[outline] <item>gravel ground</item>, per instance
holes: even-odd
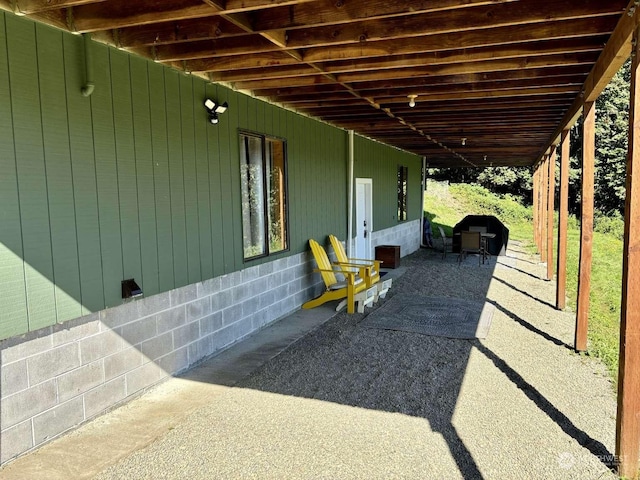
[[[616,478],[605,464],[614,449],[616,403],[613,388],[603,366],[593,359],[572,353],[574,315],[554,310],[554,283],[541,280],[544,267],[512,245],[507,256],[479,268],[473,256],[458,266],[453,255],[444,259],[425,249],[401,260],[408,271],[395,282],[389,296],[399,292],[428,296],[446,296],[491,301],[496,307],[489,335],[485,340],[448,339],[358,326],[366,314],[340,314],[286,350],[151,445],[104,471],[97,479],[323,478],[360,479],[416,478],[425,479],[593,479]]]

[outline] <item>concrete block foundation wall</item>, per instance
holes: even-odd
[[[375,247],[379,245],[400,245],[400,254],[404,257],[416,251],[420,248],[420,219],[417,220],[405,222],[395,227],[372,232],[372,247],[375,252]]]
[[[321,293],[324,287],[319,275],[312,273],[315,263],[310,253],[306,252],[145,298],[23,335],[0,341],[0,462],[4,463],[45,443],[143,392],[148,388],[216,353],[274,321],[296,310],[307,300]],[[419,248],[419,221],[406,223],[373,234],[372,243],[401,245],[401,255],[406,256]]]
[[[323,288],[320,276],[312,273],[315,263],[309,253],[302,253],[150,297],[141,299],[0,342],[0,408],[1,414],[0,459],[2,463],[31,450],[142,392],[149,387],[171,376],[184,371],[194,364],[234,343],[279,318],[299,308],[303,302],[318,294]]]

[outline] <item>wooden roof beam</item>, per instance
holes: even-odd
[[[515,44],[497,46],[479,47],[471,49],[454,49],[434,52],[425,52],[368,58],[352,59],[327,63],[323,64],[327,70],[336,73],[347,71],[394,69],[423,66],[427,64],[436,64],[440,65],[463,62],[472,62],[493,59],[503,59],[542,56],[558,54],[568,54],[584,52],[600,52],[606,42],[607,36],[602,34],[592,36],[576,38],[527,41]]]
[[[90,3],[103,2],[106,0],[13,0],[15,7],[14,13],[18,15],[29,15],[49,10],[66,8]]]
[[[182,43],[155,46],[145,50],[146,56],[151,56],[155,60],[161,62],[173,62],[177,61],[216,57],[217,58],[223,57],[279,51],[280,47],[256,34],[230,38],[226,39],[223,43],[218,40],[211,40],[192,42],[188,44]]]
[[[492,61],[523,58],[536,58],[546,56],[568,55],[580,53],[590,54],[590,66],[594,63],[606,39],[600,35],[587,39],[575,39],[526,42],[522,44],[503,47],[487,47],[468,50],[454,50],[388,57],[380,57],[319,64],[327,73],[338,73],[376,71],[383,75],[382,69],[387,72],[383,79],[401,78],[405,68],[461,63],[471,63],[479,61]],[[283,85],[278,79],[288,78],[287,84],[293,84],[299,77],[307,75],[318,75],[318,71],[307,67],[306,73],[299,68],[283,67],[265,69],[246,69],[241,72],[230,71],[216,73],[217,81],[237,83],[244,88],[247,82],[259,80],[272,81],[274,85]],[[521,68],[522,62],[513,62],[515,70]],[[554,62],[549,60],[549,66],[553,66]],[[541,67],[548,66],[544,63]]]
[[[345,73],[336,75],[338,82],[350,84],[360,82],[384,80],[397,77],[405,78],[444,75],[455,75],[523,69],[586,64],[593,64],[598,56],[594,51],[574,54],[560,54],[538,57],[490,60],[462,63],[428,65],[420,68],[401,69],[397,72],[386,70],[363,72]],[[218,72],[215,78],[219,81],[231,82],[242,77],[242,72],[225,73],[236,70],[253,70],[267,66],[271,67],[298,66],[291,70],[282,70],[288,75],[309,73],[317,75],[318,73],[304,66],[299,62],[288,59],[283,52],[269,52],[253,55],[242,55],[219,58],[211,58],[186,61],[188,71]],[[263,69],[262,73],[264,77],[269,77],[269,69]],[[326,73],[333,73],[330,68],[325,68]],[[255,73],[249,71],[248,76]]]
[[[117,33],[111,37],[116,36],[120,42],[117,46],[124,48],[147,46],[186,41],[208,40],[232,37],[246,33],[246,29],[231,24],[215,13],[224,9],[214,7],[209,16],[197,17],[181,20],[171,20],[149,24],[136,25],[114,29]],[[260,26],[260,16],[279,9],[275,8],[252,13],[252,31],[257,32],[286,31],[287,27],[283,21],[281,26],[272,26],[264,28]],[[344,11],[343,7],[336,7],[332,1],[319,1],[312,4],[305,4],[303,11],[315,11],[319,6],[323,9],[329,8],[333,10]],[[405,4],[386,2],[378,2],[389,7],[394,11],[398,11],[399,6],[403,14],[413,10],[414,2],[409,9]],[[435,3],[448,4],[450,9],[452,4],[460,4],[459,0],[445,0],[445,2],[435,2],[423,1],[423,6],[429,11],[438,6],[431,6]],[[475,0],[470,4],[494,4],[496,0]],[[313,19],[306,23],[305,27],[320,19],[322,15],[311,15]],[[68,0],[78,4],[86,3],[93,0]],[[370,13],[369,4],[364,4],[363,13]],[[297,5],[285,7],[286,12],[300,7]],[[109,34],[99,31],[97,37],[104,37]],[[350,12],[346,21],[353,21]],[[349,12],[353,11],[353,6],[349,4]],[[210,5],[223,3],[211,1]],[[284,15],[281,10],[277,17]]]
[[[275,45],[281,48],[285,48],[287,42],[285,30],[265,32],[256,32],[251,23],[249,16],[245,13],[222,13],[221,11],[220,15],[227,20],[239,27],[243,29],[248,33],[257,33]],[[290,55],[300,60],[302,56],[294,50],[289,53]]]
[[[230,70],[236,70],[271,67],[278,66],[299,66],[306,67],[299,60],[288,55],[280,51],[267,52],[250,55],[240,55],[225,57],[190,60],[184,62],[184,67],[187,71],[196,72],[222,72]]]
[[[502,45],[510,45],[532,41],[586,37],[611,33],[615,26],[618,16],[610,16],[587,19],[568,20],[530,25],[501,27],[482,30],[478,32],[462,32],[453,36],[446,34],[406,38],[401,41],[397,39],[390,40],[370,41],[352,44],[324,47],[310,48],[305,51],[304,60],[311,63],[335,61],[392,55],[398,55],[447,50],[484,47]]]
[[[360,82],[356,84],[359,91],[366,91],[386,88],[390,85],[400,88],[455,84],[480,84],[500,81],[534,79],[547,79],[571,76],[582,78],[587,76],[590,69],[588,64],[580,63],[573,65],[542,66],[525,69],[502,70],[437,76],[415,77],[404,79],[383,80],[368,82]]]
[[[120,48],[131,48],[187,42],[192,42],[202,40],[213,40],[247,35],[245,29],[241,28],[213,12],[210,16],[183,20],[173,20],[151,24],[95,32],[91,38],[113,44]]]
[[[531,123],[539,121],[543,121],[547,122],[557,120],[559,114],[555,113],[547,114],[543,113],[523,115],[516,113],[509,115],[493,116],[479,115],[466,119],[464,125],[463,129],[469,128],[475,126],[486,126],[506,124],[513,125],[521,123]],[[426,125],[433,127],[440,126],[445,126],[460,125],[460,116],[453,116],[440,119],[425,119],[424,117],[412,118],[412,122],[417,126]]]
[[[484,111],[488,109],[502,109],[507,111],[514,109],[538,107],[542,108],[551,107],[559,107],[571,105],[573,98],[569,93],[564,96],[555,96],[548,98],[528,97],[521,97],[514,99],[486,99],[464,100],[437,102],[429,102],[428,111],[436,113],[439,112],[451,113],[458,112]],[[406,113],[414,112],[417,110],[409,108],[408,105],[404,107]],[[343,111],[339,108],[331,109],[338,112]],[[353,111],[350,107],[347,111]]]
[[[516,70],[545,68],[556,66],[593,65],[598,55],[594,52],[572,54],[558,54],[549,56],[487,60],[473,62],[435,65],[430,65],[420,68],[411,68],[396,72],[386,70],[378,71],[337,74],[338,79],[346,83],[355,84],[362,82],[381,81],[401,75],[406,79],[413,77],[461,75]]]
[[[315,0],[226,0],[222,9],[223,1],[207,0],[156,0],[152,1],[110,0],[107,2],[86,4],[73,7],[71,30],[81,33],[103,30],[109,30],[166,21],[172,21],[211,16],[214,13],[229,15],[260,9],[304,3]]]
[[[492,125],[491,127],[475,126],[469,126],[464,129],[463,135],[469,135],[473,133],[491,134],[491,132],[495,133],[501,130],[509,133],[513,131],[514,123],[499,125]],[[530,122],[520,124],[518,128],[523,128],[526,124],[529,133],[547,133],[552,130],[554,126],[553,122]],[[457,126],[453,125],[444,127],[442,126],[434,126],[427,124],[416,124],[416,127],[436,133],[438,133],[444,137],[450,137]],[[354,125],[359,124],[361,128],[365,131],[375,128],[381,135],[384,132],[376,122],[343,122],[343,124]]]
[[[53,9],[51,10],[45,10],[29,15],[30,18],[41,23],[49,25],[59,29],[66,30],[68,29],[67,17],[64,9]],[[13,0],[0,0],[0,9],[7,11],[19,16],[26,15],[21,12]]]
[[[264,30],[305,28],[310,25],[322,26],[327,25],[337,25],[360,20],[371,20],[423,13],[466,8],[484,5],[491,5],[514,2],[518,0],[420,0],[409,3],[384,0],[369,0],[365,2],[337,2],[333,0],[320,0],[302,8],[296,5],[286,8],[275,8],[258,12],[254,15],[255,23],[259,28]]]
[[[219,55],[226,51],[229,56],[232,52],[241,53],[244,46],[244,53],[252,53],[251,47],[254,40],[250,37],[240,39],[231,39],[219,40],[215,45],[208,42],[187,43],[173,48],[181,53],[176,52],[169,59],[182,59],[203,58]],[[425,37],[424,22],[437,26],[429,30],[428,36],[439,31],[438,26],[445,31],[462,31],[466,29],[456,24],[449,30],[442,26],[446,24],[445,18],[431,21],[412,16],[409,20],[405,19],[397,20],[400,24],[395,28],[386,21],[380,25],[381,36],[375,36],[371,28],[366,28],[367,40],[380,40],[386,38],[393,38],[389,32],[402,32],[402,39],[411,36]],[[249,33],[256,33],[262,36],[279,48],[299,48],[311,46],[316,47],[329,44],[310,37],[305,44],[292,41],[291,33],[287,34],[284,30],[262,32],[253,27],[247,13],[229,14],[219,13],[222,17]],[[541,20],[550,21],[549,16],[541,16],[538,10],[533,14],[528,6],[524,11],[528,14],[527,19],[532,22]],[[480,15],[486,24],[486,28],[495,28],[502,24],[493,16]],[[554,16],[553,20],[576,17],[577,13],[587,11],[572,6],[571,13],[567,12],[563,15]],[[219,2],[210,0],[204,0],[218,11],[222,11],[222,7],[217,6]],[[336,36],[334,30],[327,35],[332,43],[340,43]],[[465,15],[460,17],[460,22],[468,22],[469,18]],[[407,23],[411,21],[416,23],[413,29]],[[514,25],[514,20],[503,23],[507,25]],[[206,45],[211,45],[211,52],[207,53]],[[595,17],[593,9],[588,12]],[[524,22],[525,18],[520,18],[516,15],[518,19]],[[510,15],[514,15],[513,10],[509,10]],[[602,10],[609,12],[610,7]],[[447,11],[447,18],[452,13]],[[469,31],[472,26],[465,28]],[[603,5],[601,1],[596,5]],[[309,33],[305,29],[305,34]]]
[[[493,90],[503,90],[529,88],[536,88],[569,86],[578,87],[573,90],[578,91],[585,77],[567,76],[547,78],[535,79],[497,80],[492,82],[482,83],[438,84],[416,87],[406,87],[359,91],[361,95],[375,98],[378,103],[384,102],[387,97],[393,98],[399,96],[408,97],[409,94],[418,94],[418,99],[447,92],[477,92]],[[274,91],[262,92],[260,96],[267,96],[281,102],[290,103],[308,99],[310,95],[321,95],[325,98],[330,98],[333,93],[341,91],[336,88],[327,88],[321,90],[309,89],[305,91],[295,91],[295,89],[289,89],[285,92]]]
[[[398,55],[410,53],[429,52],[433,53],[438,50],[446,50],[464,48],[473,48],[512,43],[535,41],[545,34],[557,39],[584,35],[589,36],[607,33],[612,26],[610,17],[576,21],[585,23],[582,30],[575,25],[556,26],[555,30],[546,25],[536,25],[535,33],[524,27],[508,27],[504,29],[487,30],[488,34],[480,37],[470,34],[456,36],[455,45],[451,44],[452,38],[446,35],[441,43],[434,45],[429,40],[434,37],[427,37],[397,42],[367,42],[363,46],[308,49],[302,59],[306,63],[313,63],[337,60],[360,60],[367,56]],[[224,68],[220,68],[216,58],[196,60],[194,65],[188,68],[192,71],[217,71],[258,68],[258,61],[252,61],[252,56],[239,55],[234,63],[226,63]],[[371,79],[372,75],[380,75],[384,72],[375,72],[359,78],[360,81]],[[321,64],[322,70],[328,73],[337,73],[329,66]],[[452,64],[450,68],[454,70],[463,70],[466,62],[461,65]],[[545,57],[536,61],[536,66],[548,63],[549,58]],[[347,74],[346,81],[358,74]],[[565,33],[579,31],[581,34]]]
[[[465,73],[458,75],[427,76],[404,79],[389,79],[367,82],[362,82],[353,85],[360,92],[390,88],[415,88],[439,85],[453,85],[463,83],[486,83],[507,80],[556,78],[568,75],[573,75],[577,77],[583,77],[579,83],[583,83],[591,68],[586,63],[576,65],[565,65],[525,69],[501,70],[494,72],[481,72]],[[305,82],[298,82],[293,86],[281,81],[270,80],[266,81],[238,82],[234,85],[245,90],[250,90],[256,95],[270,95],[278,93],[286,94],[287,90],[300,93],[307,92],[314,93],[331,89],[330,82],[315,82],[308,77],[301,77]]]
[[[537,88],[527,88],[498,90],[498,89],[482,91],[462,92],[448,92],[433,94],[419,98],[418,102],[428,102],[442,100],[465,99],[492,98],[504,98],[524,96],[542,96],[571,93],[575,93],[579,91],[579,86],[557,86]],[[389,106],[390,104],[403,103],[407,102],[406,97],[397,97],[384,100],[384,106]]]
[[[80,33],[88,33],[100,30],[109,30],[138,25],[151,24],[160,21],[172,21],[209,16],[216,11],[210,6],[199,0],[172,2],[168,0],[163,0],[154,7],[147,7],[141,2],[132,2],[128,0],[111,0],[105,3],[95,3],[73,7],[68,14],[70,30]]]
[[[481,139],[490,134],[488,131],[465,132],[464,137],[468,138],[466,146],[461,145],[460,137],[453,139],[448,133],[426,127],[421,128],[435,136],[444,143],[452,145],[462,152],[469,151],[472,147],[476,148],[492,146],[507,149],[516,146],[527,146],[531,151],[534,156],[537,148],[534,144],[542,140],[553,129],[553,125],[549,124],[548,128],[540,127],[532,127],[532,132],[525,136],[521,136],[510,141],[505,139],[513,130],[512,126],[510,130],[505,127],[502,132],[497,133],[502,135],[502,140],[500,143],[475,140],[477,136]],[[376,131],[375,134],[381,137],[385,135],[388,140],[398,141],[402,138],[400,132],[390,133],[380,132]],[[534,139],[533,146],[530,142]]]
[[[486,142],[482,140],[474,141],[475,135],[467,137],[467,145],[461,146],[460,140],[451,140],[447,137],[442,139],[443,142],[453,146],[461,152],[472,153],[476,153],[471,148],[487,150],[489,148],[501,148],[503,151],[518,147],[527,147],[531,155],[528,160],[530,164],[536,153],[536,148],[535,144],[543,139],[553,127],[545,130],[540,129],[533,134],[525,137],[519,137],[517,140],[511,141],[504,140],[504,136],[508,135],[509,132],[505,131],[503,135],[503,139],[501,143],[491,142]],[[393,140],[394,142],[399,141],[398,134],[383,136],[376,132],[372,134],[378,135],[378,138],[385,138],[389,141]],[[432,134],[439,137],[444,136],[437,132],[432,132]]]
[[[363,122],[367,121],[369,117],[365,114],[357,115],[345,113],[343,115],[327,113],[320,113],[318,117],[328,121],[338,121]],[[548,114],[532,114],[526,116],[531,120],[536,120],[543,119],[555,124],[555,122],[565,114],[565,109],[552,112]],[[414,125],[427,125],[431,126],[438,125],[434,120],[435,117],[426,117],[423,115],[413,116],[396,112],[404,118],[410,119]],[[485,119],[488,125],[494,123],[500,118],[498,115],[486,117],[477,113],[469,113],[468,116],[478,115],[478,118]],[[459,113],[458,115],[445,117],[443,123],[451,124],[452,120],[459,123],[461,116]],[[509,115],[503,115],[505,119],[515,119],[523,115],[516,113]],[[456,131],[464,131],[464,128],[457,128]],[[468,124],[473,126],[476,122]]]
[[[455,33],[457,36],[470,31],[477,36],[485,29],[495,30],[501,27],[533,27],[541,23],[547,25],[566,20],[575,20],[603,16],[620,15],[621,11],[600,0],[584,0],[578,3],[562,2],[555,0],[538,0],[534,10],[529,3],[515,3],[507,9],[493,5],[435,13],[414,14],[396,18],[386,18],[364,21],[354,21],[339,27],[332,25],[316,28],[307,26],[302,30],[289,30],[288,35],[288,42],[290,46],[297,48],[315,47],[385,40],[393,40],[417,37],[424,39],[433,36]],[[258,20],[254,25],[258,31],[262,28]],[[363,8],[370,8],[368,3],[363,3]]]

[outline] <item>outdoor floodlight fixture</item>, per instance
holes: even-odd
[[[207,110],[209,117],[209,122],[212,124],[217,124],[219,121],[219,114],[225,113],[228,108],[228,102],[221,103],[221,104],[213,100],[207,98],[204,102],[205,109]]]
[[[143,291],[138,285],[133,278],[125,280],[121,281],[122,297],[124,299],[133,298],[138,297],[143,295]]]
[[[229,105],[227,102],[219,103],[214,100],[207,98],[204,102],[204,106],[209,114],[209,122],[213,125],[219,122],[218,116],[222,113],[226,112]]]
[[[412,95],[408,95],[409,101],[409,105],[411,108],[415,107],[416,104],[415,99],[419,96],[415,94],[410,94]]]

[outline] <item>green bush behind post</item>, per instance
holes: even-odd
[[[594,231],[611,236],[619,240],[623,240],[624,232],[624,220],[622,216],[619,212],[614,210],[605,215],[597,211],[595,212],[594,225]]]

